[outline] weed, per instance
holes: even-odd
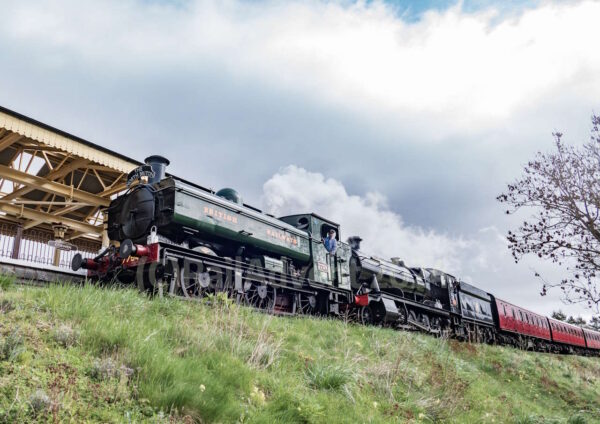
[[[54,338],[56,342],[60,345],[64,347],[70,347],[74,345],[78,340],[79,336],[79,332],[75,330],[69,325],[63,324],[54,330]]]
[[[2,274],[0,274],[0,290],[2,291],[6,291],[10,289],[10,288],[14,286],[16,279],[14,275]]]
[[[112,358],[106,358],[102,359],[96,359],[93,364],[89,371],[90,377],[96,380],[107,380],[116,377],[119,373],[119,369],[115,363]]]
[[[12,302],[6,299],[1,299],[0,302],[0,313],[7,313],[13,310],[14,310],[14,306]]]
[[[309,383],[314,389],[339,390],[352,381],[352,373],[347,369],[339,365],[325,365],[318,363],[309,367],[306,372]]]
[[[35,416],[45,410],[48,410],[51,404],[51,401],[48,395],[42,390],[38,389],[38,390],[31,394],[28,401]]]
[[[567,424],[587,424],[588,422],[588,420],[582,415],[578,413],[573,415],[568,419]]]
[[[0,358],[3,360],[14,361],[18,360],[21,356],[26,350],[23,338],[18,328],[12,331],[2,342],[0,346]]]

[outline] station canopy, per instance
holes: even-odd
[[[111,199],[126,189],[127,174],[141,163],[132,159],[7,109],[0,106],[0,219],[3,224],[11,224],[21,227],[23,231],[35,229],[51,231],[56,238],[66,242],[78,240],[97,241],[98,245],[105,241],[106,235],[103,210],[109,205]]]

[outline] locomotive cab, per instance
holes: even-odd
[[[458,292],[457,285],[457,279],[453,276],[437,269],[428,268],[423,270],[428,273],[428,281],[430,282],[432,293],[432,297],[440,300],[444,308],[445,309],[450,310],[455,313],[459,312]]]
[[[313,213],[310,214],[303,214],[280,217],[279,219],[309,234],[313,261],[310,278],[323,283],[328,283],[334,286],[346,289],[350,288],[350,278],[349,262],[351,255],[351,250],[348,244],[340,241],[340,225]],[[323,240],[332,229],[336,231],[337,251],[333,254],[329,253],[323,244]]]

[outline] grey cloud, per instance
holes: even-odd
[[[38,7],[16,2],[6,3],[16,15],[0,31],[3,65],[0,69],[0,104],[140,160],[155,152],[171,158],[171,172],[210,187],[237,187],[249,203],[259,204],[263,184],[289,164],[336,179],[348,194],[364,199],[370,191],[380,192],[406,228],[419,228],[451,247],[469,241],[458,256],[449,250],[446,262],[457,266],[471,280],[510,299],[545,310],[561,304],[538,298],[538,288],[528,264],[514,265],[505,246],[493,236],[478,233],[481,228],[495,227],[500,235],[514,222],[505,218],[495,197],[536,150],[550,147],[550,132],[562,129],[573,142],[587,137],[587,117],[597,106],[599,64],[578,51],[575,56],[555,57],[567,76],[558,76],[539,65],[540,78],[515,64],[506,68],[509,75],[479,75],[477,71],[494,71],[475,60],[487,50],[500,54],[524,48],[510,24],[501,28],[511,36],[504,44],[501,33],[484,17],[452,11],[409,25],[381,6],[376,10],[333,3],[296,3],[280,7],[210,2],[187,2],[173,9],[163,5],[113,1],[93,8],[81,2],[69,1],[55,3],[39,2]],[[467,24],[483,25],[481,44],[474,39],[471,53],[453,45],[459,58],[452,63],[439,60],[440,46],[425,42],[437,31],[447,35]],[[375,27],[383,32],[363,46],[352,31],[362,29],[367,37]],[[531,39],[531,29],[513,16],[511,25]],[[592,3],[577,3],[560,11],[594,10]],[[541,64],[550,59],[545,49],[523,51],[539,54]],[[540,87],[536,84],[548,74],[557,78]],[[557,54],[567,55],[568,50],[558,42]],[[355,47],[331,28],[355,40]],[[419,53],[412,61],[392,61]],[[354,66],[338,66],[337,60],[347,60]],[[515,97],[504,98],[499,86]],[[558,11],[553,2],[541,6]],[[519,86],[530,95],[521,99]],[[301,187],[289,187],[291,197]],[[22,18],[31,12],[31,23]],[[546,47],[549,40],[537,40]]]

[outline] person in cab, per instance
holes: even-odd
[[[337,249],[336,232],[335,230],[331,229],[328,234],[326,238],[324,240],[324,244],[326,249],[330,254],[334,255]]]

